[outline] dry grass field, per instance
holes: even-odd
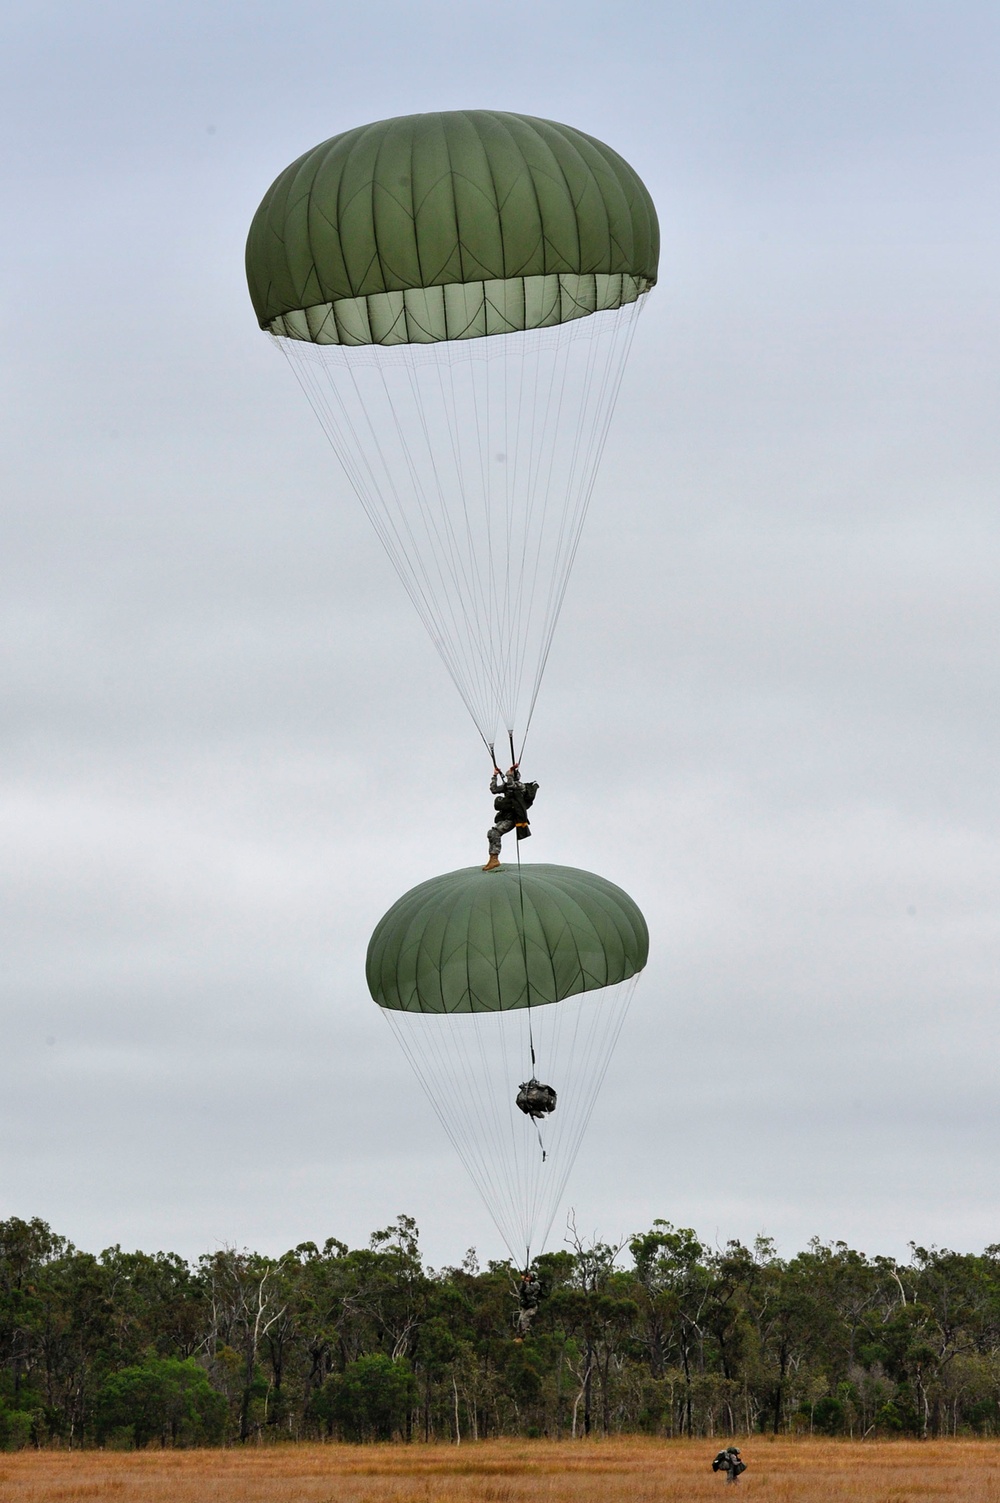
[[[581,1443],[493,1442],[455,1446],[295,1446],[234,1450],[115,1452],[21,1452],[0,1457],[0,1498],[5,1503],[102,1503],[334,1503],[598,1503],[657,1503],[730,1497],[763,1503],[862,1503],[944,1503],[1000,1503],[1000,1442],[853,1442],[755,1438],[742,1447],[749,1468],[735,1491],[709,1469],[718,1443],[618,1440]]]

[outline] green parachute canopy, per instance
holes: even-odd
[[[462,869],[420,884],[402,897],[377,925],[368,949],[367,978],[371,995],[381,1007],[397,1011],[442,1014],[503,1012],[559,1002],[578,994],[611,987],[641,972],[648,956],[648,930],[642,914],[630,897],[614,884],[590,872],[548,864],[529,864],[485,874],[479,867]]]
[[[320,344],[344,345],[430,343],[546,327],[633,302],[656,283],[659,227],[650,195],[630,165],[608,146],[574,128],[529,116],[499,111],[469,110],[398,117],[346,131],[307,152],[282,173],[267,192],[251,224],[246,255],[248,284],[260,326],[273,334]]]

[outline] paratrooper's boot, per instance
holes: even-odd
[[[487,864],[481,869],[484,871],[494,871],[500,869],[500,863],[498,855],[490,853]]]

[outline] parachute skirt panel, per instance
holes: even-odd
[[[421,344],[472,339],[561,325],[599,311],[612,311],[637,301],[650,287],[646,279],[628,275],[574,275],[560,274],[395,291],[323,303],[275,316],[266,327],[272,335],[318,344],[347,346]]]
[[[546,1241],[648,952],[648,932],[641,911],[619,887],[594,874],[555,865],[531,864],[487,874],[476,868],[460,870],[421,884],[395,903],[376,928],[368,949],[368,986],[397,1038],[455,1150],[475,1184],[513,1259],[519,1264]],[[558,1084],[558,1107],[541,1120],[519,1109],[515,1091],[536,1059],[546,1078]]]

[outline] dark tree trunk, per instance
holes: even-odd
[[[780,1351],[779,1376],[775,1391],[773,1421],[773,1433],[776,1435],[780,1433],[780,1429],[783,1407],[783,1391],[787,1370],[788,1351],[786,1345],[782,1344]]]
[[[592,1413],[591,1409],[592,1391],[593,1349],[591,1341],[588,1337],[586,1352],[584,1407],[584,1433],[589,1437],[592,1427]]]
[[[689,1358],[689,1351],[686,1341],[682,1348],[682,1357],[685,1382],[684,1421],[683,1427],[689,1438],[693,1437],[693,1414],[692,1391]]]

